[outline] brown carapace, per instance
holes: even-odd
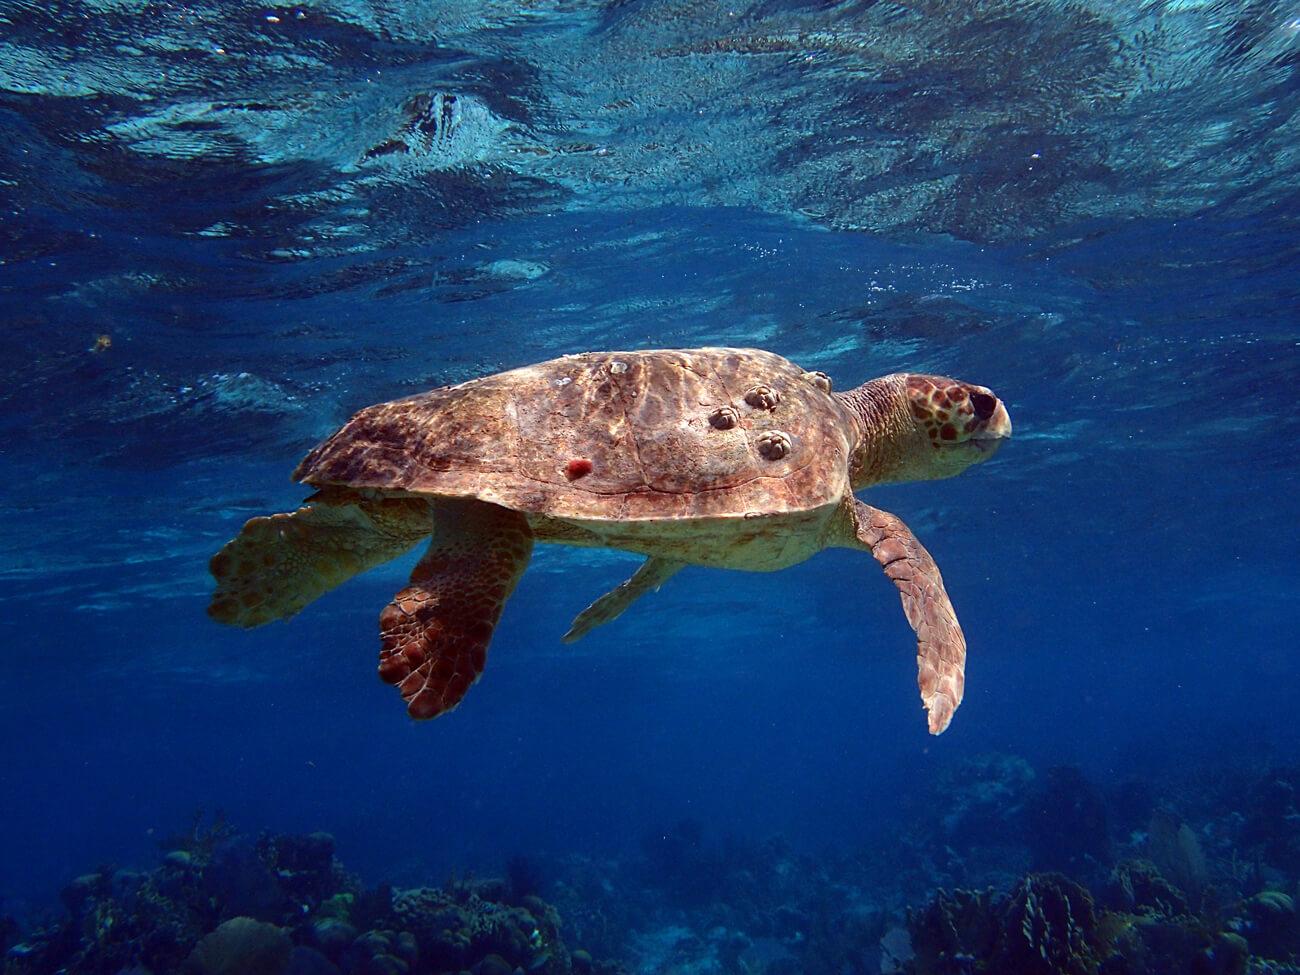
[[[962,698],[966,646],[939,570],[927,551],[898,517],[860,502],[853,493],[878,482],[946,478],[990,456],[1012,431],[1004,405],[986,388],[932,375],[894,374],[836,394],[828,378],[761,349],[707,349],[582,353],[367,408],[305,458],[294,476],[317,490],[297,512],[253,519],[211,561],[217,587],[209,612],[220,622],[249,627],[289,616],[350,577],[431,540],[408,583],[380,614],[380,677],[397,686],[413,718],[430,718],[454,708],[483,671],[492,634],[536,542],[615,548],[646,556],[633,576],[579,614],[564,640],[571,641],[618,617],[635,599],[658,588],[686,564],[766,572],[795,564],[830,546],[870,551],[895,586],[917,638],[918,682],[932,733],[944,731]]]

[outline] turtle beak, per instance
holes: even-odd
[[[970,440],[987,456],[991,456],[1012,433],[1012,424],[1004,404],[990,392],[982,391],[972,397],[979,419],[983,421],[980,429],[973,433]]]
[[[1010,438],[1012,434],[1012,424],[1007,411],[1003,403],[998,401],[995,410],[988,420],[985,427],[979,434],[980,439],[1004,440]]]

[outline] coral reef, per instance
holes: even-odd
[[[5,938],[4,975],[165,975],[460,975],[618,975],[618,966],[566,948],[557,911],[534,893],[513,901],[505,881],[486,881],[417,889],[365,888],[338,864],[329,834],[240,836],[220,824],[175,839],[156,869],[145,872],[105,869],[75,879],[63,890],[64,917],[23,933],[12,921],[0,928]]]
[[[1117,864],[1104,888],[1104,897],[1107,905],[1117,912],[1134,915],[1180,916],[1188,912],[1187,901],[1181,891],[1163,877],[1152,862],[1144,860],[1130,860]]]
[[[283,975],[294,946],[287,934],[279,927],[245,917],[237,917],[224,922],[196,944],[181,968],[182,975]]]
[[[477,959],[491,959],[488,967],[512,973],[516,968],[545,975],[567,975],[571,968],[571,960],[559,933],[560,921],[555,909],[534,895],[526,895],[518,906],[501,902],[509,894],[504,884],[492,883],[472,885],[456,885],[445,888],[417,888],[394,893],[393,914],[406,932],[412,933],[422,955],[429,960],[435,971],[471,969]]]
[[[1232,933],[1212,934],[1196,916],[1152,914],[1137,915],[1097,910],[1089,891],[1060,874],[1030,874],[1008,895],[960,891],[942,892],[922,911],[908,919],[914,957],[899,970],[915,975],[976,975],[1011,972],[1021,975],[1156,975],[1176,972],[1191,975],[1241,975],[1246,971],[1247,949],[1244,940]],[[1144,867],[1138,874],[1151,880]]]
[[[887,970],[926,975],[941,973],[1025,972],[1029,975],[1159,975],[1170,972],[1210,975],[1300,971],[1300,920],[1293,897],[1300,847],[1300,813],[1294,796],[1300,779],[1291,769],[1264,769],[1249,781],[1234,773],[1216,787],[1209,775],[1199,789],[1184,782],[1160,795],[1157,785],[1130,780],[1106,792],[1097,788],[1077,768],[1057,767],[1038,777],[1023,807],[1021,841],[1036,867],[1057,866],[1063,873],[1036,871],[1003,890],[940,889],[922,909],[909,911],[906,944],[886,952]],[[931,825],[929,834],[911,838],[911,848],[952,838],[949,830]],[[961,844],[950,858],[970,864],[982,854]],[[1004,846],[996,837],[971,843]],[[994,870],[984,880],[1001,879]]]
[[[1040,772],[1016,757],[991,755],[957,763],[935,775],[933,791],[901,809],[902,824],[890,841],[861,851],[811,854],[779,841],[714,836],[698,821],[685,820],[647,834],[636,852],[602,859],[577,853],[551,859],[530,849],[505,860],[503,877],[412,887],[368,886],[341,868],[329,834],[241,836],[220,821],[171,839],[152,871],[101,868],[71,880],[62,893],[64,917],[27,928],[0,918],[5,975],[224,975],[617,975],[820,975],[1300,975],[1298,773],[1261,766],[1183,780],[1127,779],[1121,786],[1099,787],[1079,768],[1060,766]]]
[[[567,919],[610,955],[628,958],[646,975],[689,972],[783,975],[806,972],[866,973],[1024,973],[1028,975],[1237,975],[1248,972],[1300,972],[1300,925],[1295,908],[1296,874],[1287,867],[1294,821],[1287,775],[1273,770],[1223,786],[1224,776],[1202,775],[1197,783],[1126,779],[1118,786],[1102,788],[1080,769],[1063,765],[1040,773],[1015,757],[990,755],[942,769],[927,800],[909,805],[896,843],[863,856],[806,856],[778,843],[711,842],[701,823],[682,822],[645,838],[638,860],[599,863],[572,858],[557,869],[553,892]],[[1271,802],[1266,815],[1243,808],[1242,799],[1262,792]]]

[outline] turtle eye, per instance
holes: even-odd
[[[993,414],[997,405],[997,400],[995,396],[980,392],[972,392],[970,396],[975,415],[980,421],[988,420]]]

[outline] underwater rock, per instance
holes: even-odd
[[[285,975],[293,948],[290,938],[281,928],[246,917],[238,917],[227,921],[200,940],[182,966],[182,975]]]
[[[1300,952],[1300,921],[1293,898],[1281,891],[1266,890],[1248,899],[1243,905],[1243,932],[1255,954],[1271,959],[1285,961],[1300,960],[1296,957]]]
[[[342,968],[350,975],[405,975],[416,962],[418,955],[413,937],[409,933],[386,930],[370,930],[358,936],[343,955]]]
[[[498,955],[492,954],[479,961],[472,970],[473,975],[512,975],[515,968]]]
[[[353,926],[344,921],[331,917],[327,917],[314,922],[311,927],[312,939],[321,952],[332,959],[337,959],[357,938],[358,932]]]
[[[339,970],[335,964],[318,951],[312,948],[303,946],[295,946],[292,951],[284,975],[340,975]]]
[[[409,932],[403,931],[397,933],[394,945],[394,954],[411,966],[415,965],[418,958],[418,947],[415,937]]]

